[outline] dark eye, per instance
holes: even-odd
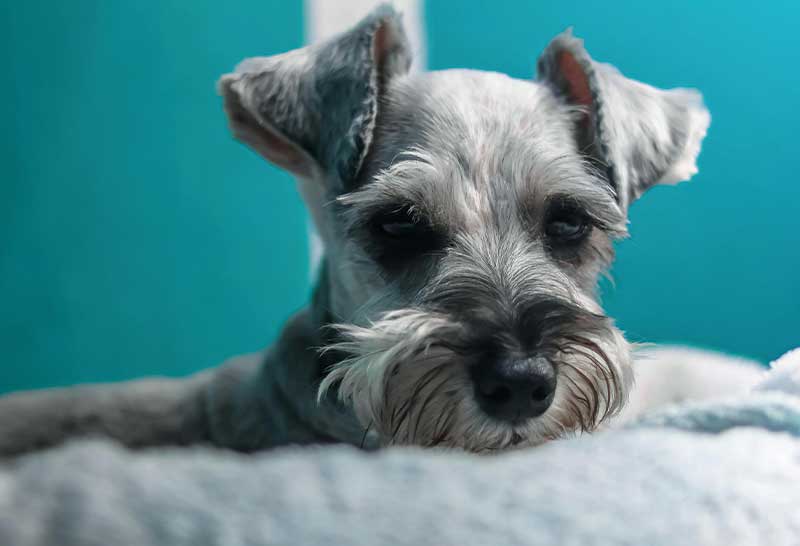
[[[372,220],[373,229],[381,237],[396,243],[413,244],[419,239],[424,237],[432,232],[432,227],[429,221],[428,221],[409,207],[401,207],[403,208],[390,209],[377,214]]]
[[[379,218],[377,225],[383,235],[396,239],[407,239],[418,235],[423,231],[424,226],[419,225],[418,220],[404,214],[394,214]]]
[[[408,261],[412,258],[434,251],[443,247],[444,243],[443,237],[435,228],[430,220],[408,206],[385,211],[378,214],[371,220],[372,230],[379,248],[379,259],[384,262],[397,264]]]
[[[591,224],[586,214],[579,207],[569,204],[561,203],[552,207],[547,216],[545,227],[545,234],[552,243],[565,245],[578,243],[587,237],[591,229]]]

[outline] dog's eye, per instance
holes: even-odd
[[[432,228],[428,222],[413,214],[411,210],[407,208],[389,211],[378,214],[373,220],[373,226],[382,237],[398,242],[412,244],[418,239],[423,238],[432,232]]]
[[[411,259],[440,249],[445,243],[443,236],[438,232],[429,220],[409,207],[403,207],[382,212],[373,217],[371,223],[374,236],[379,242],[379,260],[388,264],[400,265],[407,262]]]
[[[545,226],[545,233],[550,241],[559,244],[574,244],[583,240],[589,233],[591,229],[591,223],[585,213],[575,206],[568,204],[558,204],[551,209],[548,214]]]
[[[404,218],[385,218],[379,221],[378,225],[382,233],[389,237],[399,239],[412,237],[420,232],[420,227],[417,222],[410,218]]]

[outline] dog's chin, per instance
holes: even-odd
[[[551,406],[539,417],[515,423],[493,419],[481,410],[474,397],[474,388],[462,355],[453,350],[453,341],[464,335],[463,326],[445,316],[417,310],[403,310],[388,313],[370,327],[338,326],[340,341],[325,348],[343,353],[347,356],[329,370],[319,389],[320,398],[333,389],[337,389],[340,400],[350,405],[365,431],[377,436],[381,445],[409,445],[459,449],[479,453],[491,453],[539,445],[548,441],[595,430],[603,421],[617,413],[624,406],[631,383],[629,346],[620,332],[611,325],[585,334],[570,330],[562,336],[553,331],[550,355],[557,371],[557,386]]]

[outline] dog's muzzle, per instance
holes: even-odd
[[[630,383],[628,343],[607,317],[586,311],[566,301],[550,299],[526,307],[516,321],[492,321],[478,317],[416,309],[393,310],[368,326],[338,325],[338,340],[327,347],[344,355],[321,381],[320,396],[335,387],[341,400],[350,406],[365,429],[377,434],[383,445],[400,444],[459,447],[470,451],[489,452],[527,445],[534,445],[574,432],[592,430],[624,404]]]

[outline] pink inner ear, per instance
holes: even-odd
[[[312,174],[307,157],[298,150],[297,146],[280,136],[267,129],[262,132],[261,137],[264,148],[269,151],[265,153],[267,158],[282,167],[299,176],[308,177]]]
[[[389,39],[387,26],[386,22],[382,22],[374,34],[373,43],[373,58],[377,63],[381,63],[384,55],[389,44]]]
[[[244,108],[237,93],[229,87],[225,87],[225,108],[229,116],[231,127],[236,138],[246,143],[266,159],[298,176],[309,177],[313,175],[313,160],[297,146],[281,135],[271,127],[258,122],[251,113]]]
[[[559,53],[558,58],[558,64],[561,74],[566,81],[569,95],[573,102],[580,105],[588,107],[592,105],[592,95],[588,79],[584,70],[571,53],[564,51]]]
[[[372,56],[379,74],[382,73],[384,62],[395,44],[396,37],[393,34],[393,30],[390,23],[384,20],[380,22],[379,28],[378,26],[373,37],[372,49]]]

